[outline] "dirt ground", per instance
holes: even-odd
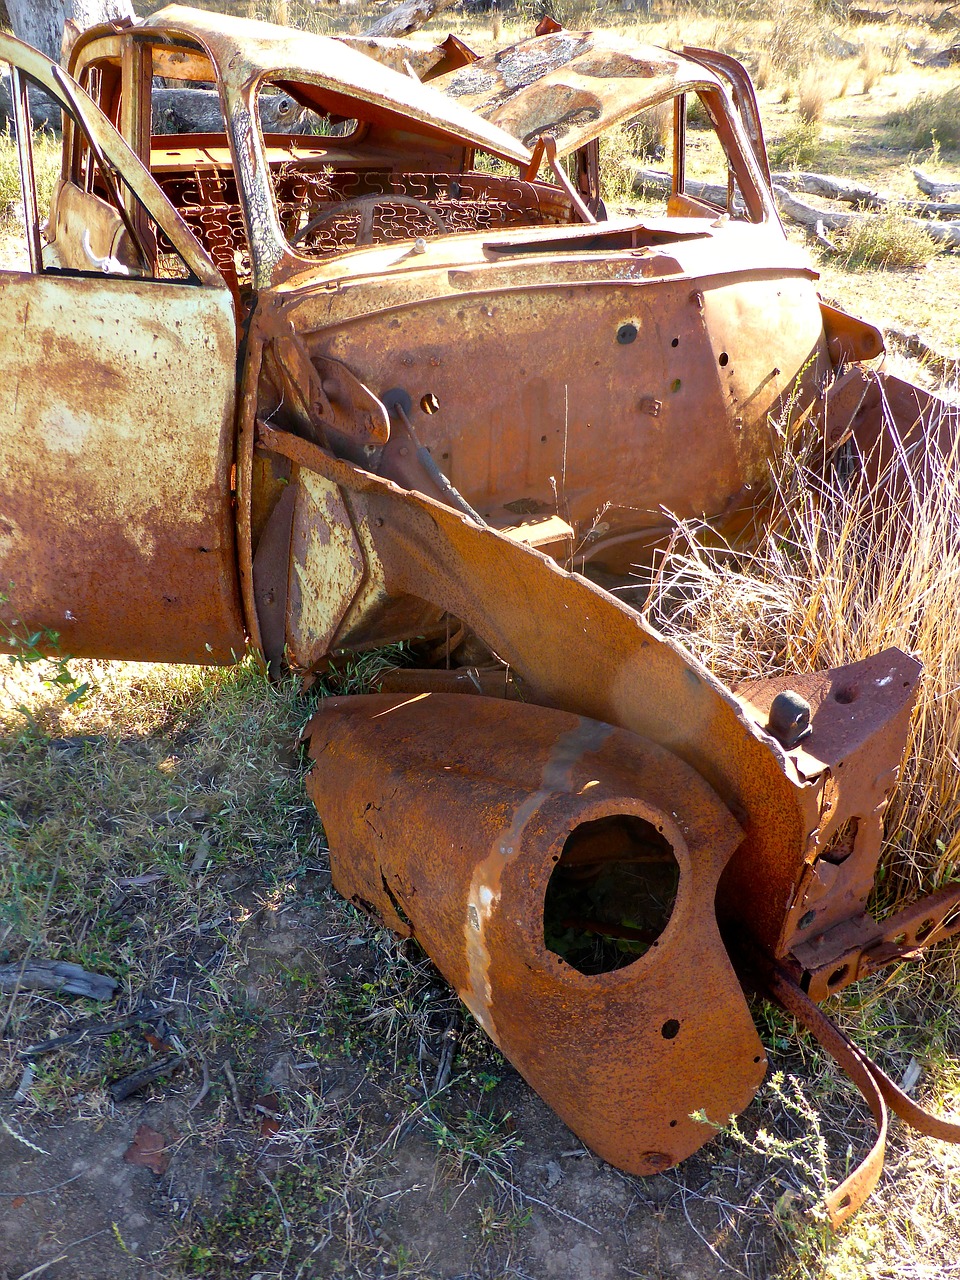
[[[33,671],[4,674],[0,790],[3,845],[0,958],[51,955],[115,977],[120,987],[107,1004],[37,991],[5,999],[0,1082],[0,1277],[92,1278],[416,1277],[427,1280],[550,1280],[571,1277],[701,1280],[730,1273],[754,1277],[960,1275],[960,1224],[952,1201],[960,1184],[958,1150],[895,1131],[882,1192],[839,1240],[803,1213],[871,1142],[869,1120],[852,1085],[785,1019],[761,1002],[754,1010],[772,1064],[767,1082],[744,1117],[679,1167],[652,1178],[628,1177],[590,1154],[499,1055],[416,947],[375,928],[333,892],[320,820],[304,797],[297,737],[318,696],[268,684],[250,664],[225,672],[88,662],[77,672],[93,685],[86,701],[72,708]],[[913,1060],[921,1066],[920,1097],[949,1109],[960,1051],[960,1026],[948,1014],[958,982],[944,959],[927,971],[857,985],[832,1010],[898,1079]],[[110,1087],[158,1060],[175,1066],[142,1091],[115,1102]],[[86,1037],[31,1057],[27,1050],[85,1028]],[[925,1228],[922,1248],[903,1246],[918,1222]],[[110,1029],[132,1013],[142,1022]],[[906,1257],[927,1269],[902,1270]]]

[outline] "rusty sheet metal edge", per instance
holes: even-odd
[[[306,783],[328,831],[335,888],[401,934],[416,937],[492,1039],[573,1131],[604,1159],[630,1172],[648,1174],[678,1163],[712,1137],[716,1129],[693,1116],[700,1112],[719,1123],[748,1104],[764,1074],[765,1056],[718,929],[713,905],[717,879],[743,834],[715,793],[677,756],[627,731],[567,712],[497,699],[428,693],[328,699],[306,729],[315,763]],[[646,953],[624,968],[595,974],[581,973],[547,947],[543,908],[548,882],[568,837],[579,825],[622,814],[636,815],[664,834],[681,869],[677,897],[664,930]]]
[[[783,750],[703,666],[603,590],[560,567],[540,553],[480,527],[436,501],[383,480],[335,458],[304,439],[260,425],[261,445],[323,475],[340,487],[362,545],[374,547],[388,591],[424,599],[461,619],[521,675],[531,699],[629,729],[666,747],[692,766],[715,790],[747,832],[743,846],[759,864],[770,868],[767,904],[753,921],[757,941],[773,950],[792,894],[795,869],[819,820],[813,789],[800,779]],[[336,643],[347,644],[356,613],[348,614]]]

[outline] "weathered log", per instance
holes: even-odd
[[[382,36],[399,37],[408,35],[422,26],[436,14],[452,6],[457,0],[405,0],[400,5],[386,13],[364,31],[362,35],[378,37]]]
[[[875,216],[871,213],[863,214],[821,210],[809,204],[790,192],[782,185],[774,183],[774,189],[780,210],[784,215],[815,233],[818,221],[828,230],[846,230]],[[906,220],[940,243],[950,248],[960,248],[960,222],[938,222],[931,220],[911,217]]]
[[[416,77],[422,81],[428,80],[443,70],[449,57],[448,45],[452,37],[440,44],[428,46],[418,45],[404,39],[389,37],[374,37],[367,35],[341,35],[334,37],[337,41],[354,49],[402,74],[408,74],[412,71]]]
[[[872,189],[848,180],[811,172],[777,172],[772,175],[773,180],[789,190],[860,205],[879,210],[895,210],[919,217],[945,217],[954,218],[960,216],[960,204],[951,204],[914,200],[900,197],[886,196]]]
[[[645,191],[652,191],[669,195],[672,187],[671,175],[662,171],[635,166],[632,187],[636,194],[641,194]],[[727,185],[712,184],[686,178],[684,190],[687,194],[697,199],[701,199],[725,207],[727,202]]]
[[[155,134],[224,133],[224,122],[219,95],[215,90],[183,87],[172,88],[154,87],[152,95],[152,127]],[[303,109],[287,93],[262,94],[257,102],[263,132],[287,134],[299,131],[304,114]],[[48,130],[59,136],[61,129],[61,111],[50,99],[34,91],[30,95],[30,107],[34,128]],[[0,77],[0,133],[12,127],[13,118],[9,78]]]
[[[36,990],[50,990],[65,994],[77,995],[99,1000],[111,999],[118,984],[116,980],[108,976],[86,971],[79,966],[70,962],[46,960],[35,960],[0,966],[0,991],[10,992]]]
[[[157,134],[206,133],[224,133],[224,120],[219,95],[215,89],[179,87],[172,88],[154,88],[152,95],[152,129]],[[301,127],[304,111],[292,97],[283,93],[258,95],[258,112],[264,133],[287,134],[297,132]]]
[[[846,11],[845,18],[850,25],[864,25],[885,23],[899,11],[895,9],[880,11],[869,9],[851,8]]]
[[[950,194],[960,193],[960,181],[955,180],[943,182],[938,181],[926,174],[920,169],[915,167],[910,169],[919,189],[925,194],[936,200],[941,199]]]
[[[872,189],[848,180],[811,172],[781,172],[772,173],[773,180],[791,190],[856,204],[862,204],[868,207],[883,207],[885,199]]]
[[[960,64],[960,43],[942,50],[923,61],[920,65],[927,68],[943,69]]]

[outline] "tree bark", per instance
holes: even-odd
[[[0,0],[5,6],[13,32],[20,39],[37,48],[53,61],[59,61],[65,21],[70,18],[82,29],[116,18],[135,18],[131,0]]]
[[[774,191],[781,214],[816,234],[823,235],[826,231],[843,230],[876,214],[847,212],[820,209],[799,198],[775,179],[786,175],[774,175]],[[886,200],[863,188],[854,188],[853,184],[819,175],[798,175],[805,179],[817,178],[802,189],[824,195],[831,194],[834,199],[850,199],[852,189],[871,196],[880,203],[876,207],[916,210],[917,205],[906,201],[901,204]],[[960,248],[960,221],[939,222],[932,218],[908,217],[908,221],[925,231],[929,236],[950,248]],[[634,188],[639,194],[642,190],[670,192],[671,176],[661,171],[637,167],[633,181]],[[726,187],[687,179],[685,189],[690,195],[719,204],[726,203]],[[919,208],[935,210],[941,214],[950,210],[951,206],[921,204]],[[848,191],[846,197],[837,194],[844,188]],[[796,182],[797,175],[790,175],[791,181]]]
[[[379,36],[402,37],[416,30],[432,18],[435,14],[453,6],[456,0],[405,0],[399,6],[389,11],[369,27],[363,34],[367,36]]]
[[[887,196],[872,189],[850,181],[818,173],[804,172],[779,172],[772,175],[773,181],[789,190],[860,205],[870,209],[883,210],[894,210],[918,217],[938,217],[957,218],[960,214],[960,205]],[[953,191],[960,191],[960,184],[954,184]]]
[[[911,172],[920,190],[925,194],[935,199],[939,199],[949,194],[960,194],[960,182],[941,182],[931,177],[918,168],[913,168]]]
[[[787,217],[812,231],[816,230],[818,220],[826,230],[844,230],[876,215],[870,213],[862,214],[847,212],[825,211],[814,207],[788,191],[784,186],[775,184],[774,189],[780,211]],[[960,248],[960,222],[938,222],[932,219],[911,218],[906,220],[926,232],[930,237],[951,248]]]

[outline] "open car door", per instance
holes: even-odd
[[[0,590],[5,598],[0,646],[40,635],[36,645],[72,654],[190,662],[230,661],[246,644],[237,579],[231,481],[234,459],[237,332],[234,299],[220,274],[141,163],[87,95],[55,64],[13,37],[0,35],[0,70],[10,74],[23,192],[26,260],[22,269],[0,269]],[[49,223],[40,227],[30,114],[46,98],[74,120],[72,154],[65,154]]]

